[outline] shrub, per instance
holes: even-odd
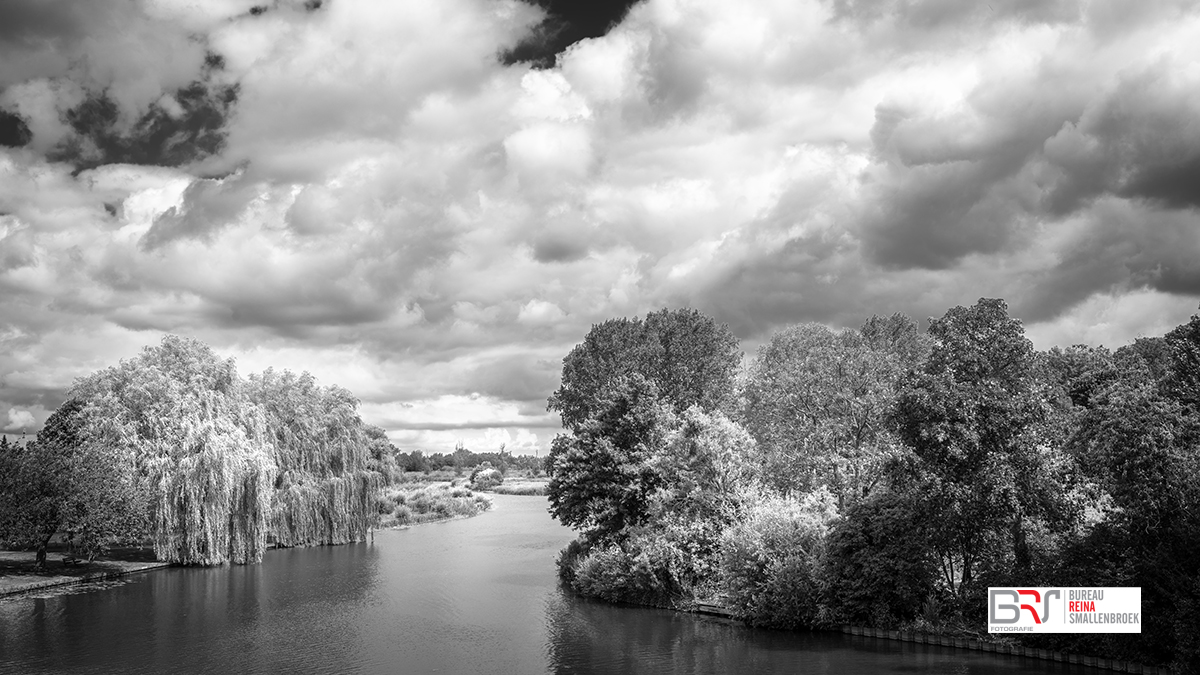
[[[826,605],[832,621],[887,627],[895,627],[918,618],[926,601],[934,596],[937,575],[933,555],[928,547],[912,508],[900,495],[884,492],[850,510],[831,530],[827,544],[826,569]]]
[[[465,517],[476,515],[491,508],[491,502],[486,496],[477,494],[464,487],[451,487],[443,485],[412,488],[405,490],[394,489],[384,493],[383,498],[387,506],[380,507],[391,516],[385,516],[381,524],[385,527],[415,524],[461,516]]]
[[[687,597],[686,588],[681,578],[686,567],[685,554],[670,542],[656,536],[639,536],[630,538],[623,543],[594,548],[578,557],[572,565],[572,588],[583,595],[595,597],[608,601],[670,607],[675,606]]]
[[[559,578],[577,593],[610,601],[677,608],[693,606],[699,596],[709,597],[716,592],[716,553],[719,549],[719,531],[711,523],[667,520],[655,527],[636,528],[622,541],[592,546],[582,539],[574,541],[559,554]]]
[[[547,493],[546,483],[542,482],[536,483],[526,483],[504,484],[491,487],[490,491],[497,494],[529,496],[545,496]]]
[[[723,535],[720,560],[720,582],[728,603],[735,615],[755,625],[783,628],[794,628],[817,625],[821,574],[827,531],[836,514],[833,496],[823,487],[801,500],[765,496],[747,508],[744,519],[727,529]]]
[[[478,490],[488,489],[499,485],[503,482],[504,477],[499,470],[492,468],[480,468],[472,472],[470,482],[472,488]]]

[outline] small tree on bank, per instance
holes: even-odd
[[[146,501],[139,489],[132,457],[118,448],[87,442],[80,432],[84,424],[82,401],[72,398],[53,413],[34,441],[23,448],[5,445],[0,454],[0,537],[13,545],[36,547],[36,567],[44,569],[49,541],[59,530],[69,533],[80,554],[92,557],[105,551],[113,544],[138,539],[147,532]]]

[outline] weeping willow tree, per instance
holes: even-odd
[[[370,439],[367,427],[357,415],[358,401],[344,388],[319,386],[311,376],[269,371],[246,380],[239,377],[232,359],[222,359],[201,342],[168,335],[160,346],[147,348],[138,356],[78,381],[70,395],[83,403],[81,436],[89,443],[122,449],[135,458],[131,466],[144,497],[144,526],[160,560],[189,564],[247,563],[260,561],[269,535],[282,545],[331,544],[362,540],[377,517],[375,499],[384,478],[368,467]]]
[[[308,372],[298,375],[288,371],[269,370],[250,377],[247,387],[250,398],[263,409],[278,471],[271,510],[270,530],[279,545],[334,544],[363,540],[377,519],[376,497],[384,482],[383,475],[370,468],[369,429],[357,414],[358,400],[348,391],[336,386],[321,387]]]
[[[204,343],[168,335],[158,347],[147,348],[138,356],[78,381],[70,394],[84,402],[84,434],[88,441],[126,449],[136,458],[134,465],[149,505],[144,519],[157,556],[162,560],[186,564],[214,565],[229,561],[241,563],[260,561],[266,542],[266,525],[276,471],[261,410],[249,400],[231,359],[220,359]]]

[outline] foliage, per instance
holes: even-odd
[[[551,476],[547,489],[551,512],[560,522],[583,532],[590,540],[601,541],[619,537],[625,528],[638,525],[648,518],[651,497],[662,484],[662,479],[652,460],[665,447],[667,435],[674,422],[674,414],[660,399],[655,384],[639,375],[617,379],[601,396],[596,416],[584,422],[575,433],[554,438],[550,452]]]
[[[918,495],[884,489],[853,507],[833,527],[828,538],[828,550],[825,564],[826,588],[824,601],[831,620],[841,623],[882,627],[895,627],[916,618],[927,598],[935,595],[936,564],[934,551],[929,547],[929,522],[919,516],[923,505]]]
[[[690,520],[700,519],[723,523],[733,518],[740,505],[739,497],[744,487],[758,480],[758,469],[754,466],[755,442],[747,431],[720,412],[709,414],[694,406],[690,408],[679,418],[677,427],[670,432],[662,450],[651,459],[655,472],[660,478],[661,485],[651,507],[654,517],[662,518],[674,515]]]
[[[1006,541],[1013,551],[1011,564],[1018,570],[1030,570],[1031,558],[1027,541],[1027,519],[1066,520],[1071,519],[1070,488],[1071,462],[1047,444],[1047,394],[1036,375],[1037,359],[1019,321],[1009,317],[1003,300],[981,299],[975,306],[951,308],[942,319],[931,320],[930,332],[935,340],[926,368],[907,377],[897,400],[894,419],[901,438],[913,450],[918,461],[896,479],[918,484],[931,503],[927,513],[938,522],[931,538],[948,587],[956,592],[970,587],[978,572],[1010,564],[996,559],[996,547]]]
[[[475,469],[470,475],[470,483],[473,489],[482,490],[492,488],[500,485],[504,481],[504,477],[499,470],[491,467],[490,463],[486,463]]]
[[[583,595],[600,598],[612,602],[623,602],[657,606],[672,607],[689,602],[692,597],[691,589],[694,582],[694,569],[687,551],[680,547],[677,540],[662,537],[651,531],[638,530],[622,542],[605,544],[590,548],[579,554],[570,562],[571,570],[568,576],[572,588]]]
[[[642,321],[618,320],[599,324],[565,361],[563,387],[550,399],[570,433],[556,439],[547,464],[552,508],[561,521],[584,532],[559,558],[560,577],[580,593],[615,601],[682,607],[717,596],[749,623],[786,628],[844,623],[976,632],[984,619],[986,586],[1089,584],[1143,588],[1143,634],[1017,636],[1025,644],[1159,664],[1172,663],[1179,672],[1200,672],[1200,667],[1200,472],[1200,316],[1160,338],[1142,338],[1116,351],[1081,345],[1037,353],[1002,300],[981,299],[974,306],[951,308],[923,335],[902,315],[869,319],[859,331],[836,331],[817,325],[792,326],[769,338],[741,378],[739,426],[717,406],[679,404],[686,398],[665,387]]]
[[[52,414],[34,442],[22,448],[5,442],[0,450],[0,538],[15,546],[36,546],[38,566],[44,566],[47,542],[58,530],[69,532],[77,554],[93,557],[106,551],[111,545],[139,538],[146,530],[144,497],[137,489],[129,456],[106,446],[83,443],[80,434],[82,405],[78,399],[70,399]]]
[[[348,390],[335,386],[319,386],[311,374],[269,370],[250,377],[245,387],[249,399],[263,410],[276,466],[270,516],[270,530],[279,545],[335,544],[363,540],[374,523],[373,496],[384,484],[384,475],[371,468],[381,466],[386,436],[364,424],[357,414],[358,401]]]
[[[920,332],[916,321],[903,314],[897,313],[886,317],[874,315],[866,320],[859,330],[860,337],[872,351],[890,354],[897,359],[902,371],[914,370],[922,366],[928,358],[932,345],[932,339]]]
[[[1200,620],[1194,610],[1200,606],[1200,575],[1194,561],[1200,557],[1200,425],[1187,399],[1174,397],[1178,371],[1170,371],[1162,388],[1150,368],[1131,368],[1098,395],[1096,405],[1083,417],[1071,447],[1112,501],[1112,508],[1064,555],[1063,579],[1085,575],[1109,580],[1112,586],[1141,586],[1145,623],[1134,657],[1152,661],[1166,661],[1171,657],[1200,666]],[[1106,552],[1101,558],[1093,554],[1097,550]]]
[[[829,491],[821,488],[801,500],[764,495],[746,512],[744,518],[724,532],[721,549],[720,574],[724,594],[735,615],[754,625],[788,628],[809,627],[817,625],[821,588],[822,567],[828,531],[837,514],[835,499]]]
[[[1102,347],[1092,347],[1085,345],[1074,345],[1065,349],[1054,347],[1046,354],[1046,364],[1050,383],[1060,389],[1072,406],[1084,409],[1090,408],[1096,396],[1110,383],[1119,376],[1116,362],[1109,350]]]
[[[378,510],[383,516],[380,525],[384,527],[399,527],[459,517],[471,517],[491,508],[492,503],[486,496],[474,493],[470,489],[442,484],[409,489],[391,488],[384,490],[378,502]]]
[[[318,386],[312,376],[270,371],[242,381],[231,359],[222,359],[200,341],[167,336],[158,347],[146,348],[139,356],[77,381],[71,393],[78,422],[69,441],[59,444],[82,456],[100,453],[107,468],[102,480],[123,489],[120,502],[89,499],[90,508],[63,526],[79,526],[86,547],[93,537],[102,542],[130,529],[122,519],[144,523],[159,559],[187,564],[259,561],[270,534],[283,546],[361,540],[376,520],[375,495],[387,478],[398,475],[391,458],[394,452],[382,431],[365,426],[357,414],[357,400],[343,388]],[[55,477],[63,489],[86,493]]]
[[[737,340],[727,327],[692,309],[664,310],[647,314],[645,319],[613,319],[593,326],[582,342],[564,358],[561,385],[549,398],[548,409],[559,412],[566,429],[578,430],[599,412],[604,396],[615,380],[636,374],[652,382],[665,402],[678,414],[695,404],[705,411],[724,409],[732,402],[734,376],[741,357]]]
[[[897,382],[906,359],[919,358],[920,346],[902,343],[908,324],[893,318],[896,328],[884,328],[882,319],[867,323],[871,339],[853,331],[835,332],[819,324],[791,326],[773,335],[759,350],[746,376],[742,418],[761,448],[766,479],[780,491],[802,494],[824,485],[834,492],[843,504],[860,499],[878,484],[884,462],[894,452],[895,442],[886,425]]]
[[[243,563],[258,560],[264,550],[274,469],[262,411],[245,397],[232,360],[219,359],[206,344],[168,335],[159,347],[146,348],[140,356],[77,381],[71,395],[84,401],[84,442],[105,445],[132,456],[150,498],[151,533],[157,557],[167,561],[197,564],[214,564],[230,560]]]

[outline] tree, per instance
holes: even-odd
[[[874,315],[866,320],[859,330],[862,339],[871,350],[891,354],[897,358],[903,371],[919,368],[929,356],[932,340],[927,336],[922,334],[916,321],[903,314],[896,313],[886,317]]]
[[[695,404],[705,411],[722,409],[731,404],[734,376],[742,358],[737,340],[727,327],[693,309],[685,308],[676,310],[665,309],[648,314],[645,319],[612,319],[593,326],[582,342],[564,358],[561,385],[549,398],[548,409],[560,413],[564,427],[573,431],[598,412],[602,392],[618,377],[638,374],[653,382],[662,397],[678,414]]]
[[[73,397],[51,415],[33,443],[19,449],[5,443],[4,458],[0,458],[0,471],[7,480],[0,493],[0,537],[18,545],[36,546],[36,567],[44,569],[48,542],[56,532],[65,531],[78,538],[78,551],[89,557],[102,553],[112,544],[138,538],[146,532],[146,503],[138,484],[132,456],[118,448],[88,442],[81,433],[83,425],[83,403]]]
[[[1085,345],[1074,345],[1064,349],[1054,346],[1045,356],[1048,384],[1059,388],[1073,406],[1085,409],[1090,407],[1098,394],[1110,383],[1118,377],[1118,370],[1112,353],[1103,347],[1092,347]]]
[[[889,627],[917,618],[929,596],[933,596],[937,570],[934,553],[928,545],[930,520],[922,517],[923,497],[915,491],[903,492],[893,489],[883,489],[851,507],[844,517],[834,524],[828,540],[828,555],[825,567],[826,603],[835,621]]]
[[[892,452],[894,440],[886,425],[903,365],[892,344],[873,329],[872,343],[855,331],[836,332],[820,324],[802,324],[781,330],[759,349],[748,369],[741,416],[762,452],[766,481],[782,491],[803,493],[824,485],[838,496],[840,505],[863,498],[878,483],[884,461]]]
[[[380,471],[384,454],[391,455],[384,430],[365,425],[358,414],[359,401],[347,390],[335,385],[321,386],[311,374],[269,370],[250,377],[245,387],[248,399],[263,411],[265,428],[277,476],[271,498],[270,531],[280,545],[338,544],[365,539],[376,518],[375,496],[386,480]]]
[[[720,524],[728,523],[736,516],[742,491],[759,480],[760,468],[754,465],[755,441],[746,430],[720,412],[706,413],[696,406],[685,411],[669,434],[661,452],[651,459],[656,472],[661,478],[662,486],[655,498],[656,515],[661,518],[669,515],[686,519],[708,521]]]
[[[1097,395],[1071,441],[1071,448],[1081,459],[1080,463],[1111,499],[1111,503],[1068,555],[1065,579],[1085,575],[1107,585],[1141,587],[1146,620],[1138,646],[1140,653],[1128,655],[1139,660],[1167,660],[1173,655],[1177,662],[1200,666],[1200,624],[1196,612],[1200,607],[1200,577],[1195,562],[1200,555],[1200,421],[1183,401],[1172,396],[1172,387],[1159,387],[1159,378],[1139,360]],[[1166,382],[1178,382],[1179,371],[1169,371]]]
[[[930,333],[935,341],[926,368],[908,376],[898,398],[894,414],[898,432],[919,459],[899,481],[919,482],[939,526],[930,529],[948,587],[955,590],[970,586],[978,570],[1004,564],[1000,551],[1006,546],[1011,550],[1016,569],[1029,571],[1032,560],[1026,537],[1028,518],[1049,518],[1070,510],[1062,498],[1072,492],[1063,486],[1070,474],[1070,463],[1047,442],[1045,394],[1034,371],[1038,361],[1019,321],[1009,317],[1003,300],[982,299],[972,307],[953,307],[942,318],[931,320]]]
[[[1161,358],[1151,364],[1152,359],[1147,358],[1147,363],[1151,370],[1165,366],[1169,368],[1168,374],[1158,379],[1163,382],[1165,391],[1173,398],[1189,408],[1192,415],[1200,415],[1200,315],[1193,315],[1189,322],[1173,329],[1162,338],[1163,345],[1166,358]],[[1149,350],[1143,349],[1143,354]]]
[[[674,413],[661,399],[654,382],[636,374],[616,379],[599,395],[596,414],[583,422],[574,433],[556,436],[548,460],[551,478],[547,488],[551,513],[563,524],[581,530],[591,544],[619,539],[625,528],[643,523],[648,516],[652,496],[663,482],[651,459],[663,451],[669,430],[674,424]]]
[[[148,347],[137,357],[77,381],[70,394],[83,402],[81,432],[86,444],[112,448],[123,456],[130,456],[141,486],[151,503],[151,534],[158,559],[188,564],[211,564],[258,561],[264,549],[276,470],[262,410],[247,398],[232,359],[221,359],[204,343],[168,335],[158,347]]]

